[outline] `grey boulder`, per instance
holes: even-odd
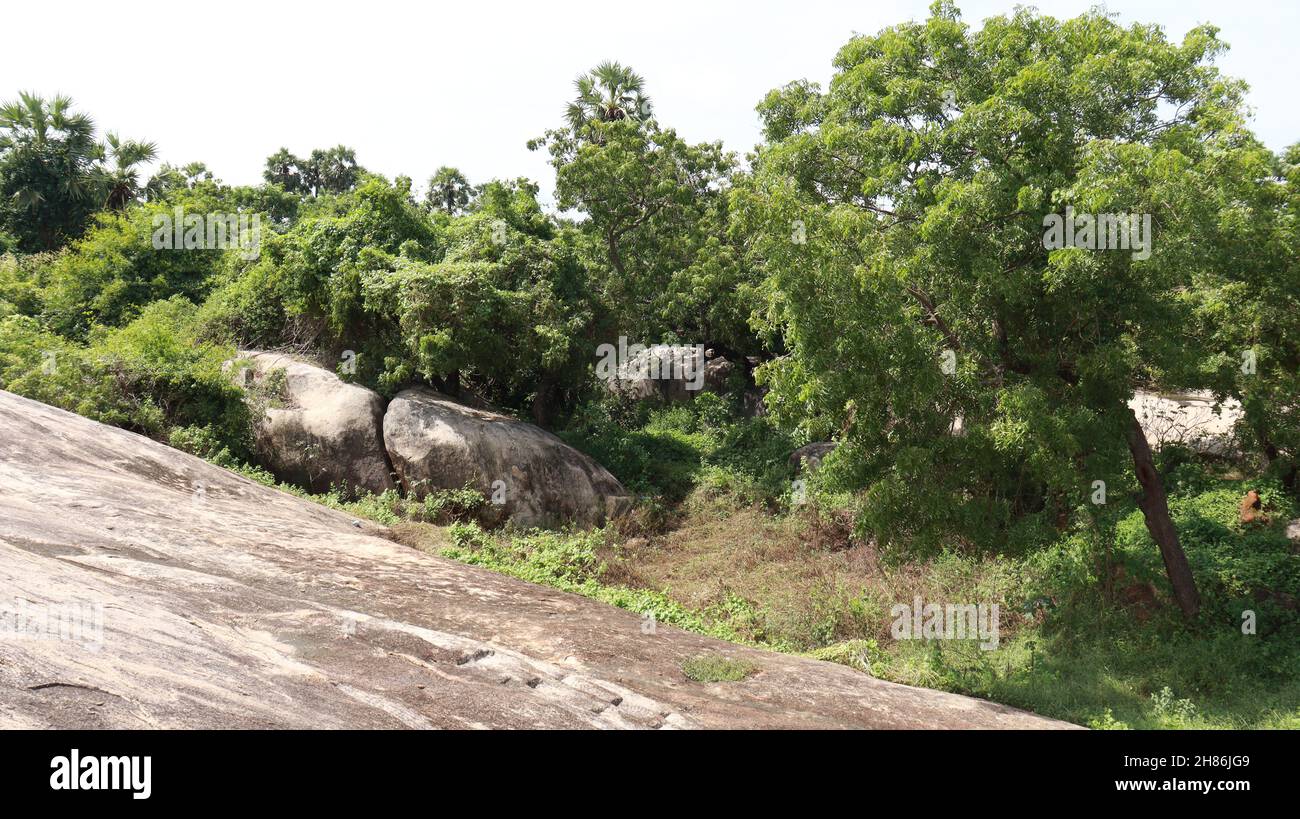
[[[795,469],[796,473],[810,473],[819,468],[823,459],[837,448],[837,442],[814,442],[794,450],[789,459],[790,465]]]
[[[281,354],[244,350],[233,364],[238,371],[235,381],[245,388],[246,397],[254,413],[254,444],[258,462],[281,480],[321,493],[337,486],[378,493],[395,487],[383,444],[384,401],[375,391],[345,382],[330,370]]]
[[[390,403],[383,421],[384,443],[402,487],[409,494],[420,497],[432,491],[472,487],[490,498],[498,515],[524,527],[561,525],[572,522],[585,527],[602,525],[631,506],[631,498],[622,485],[604,467],[539,427],[487,410],[465,406],[427,387],[415,387],[399,393]]]
[[[678,403],[692,400],[704,388],[707,375],[704,352],[697,346],[683,345],[653,345],[632,355],[618,367],[615,377],[606,380],[606,386],[611,392],[638,400],[645,400],[657,397],[669,403]]]

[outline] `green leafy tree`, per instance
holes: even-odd
[[[1248,269],[1258,274],[1247,284],[1257,311],[1252,336],[1259,348],[1253,367],[1238,366],[1236,372],[1244,383],[1239,395],[1245,407],[1247,420],[1257,446],[1293,493],[1300,485],[1300,321],[1296,321],[1300,313],[1300,143],[1287,148],[1276,166],[1275,178],[1282,184],[1265,186],[1267,191],[1279,195],[1281,200],[1272,211],[1277,216],[1267,244],[1253,246],[1257,251],[1266,248],[1273,251],[1271,263],[1233,270]]]
[[[382,323],[400,328],[400,350],[390,357],[391,365],[383,380],[394,385],[417,376],[454,394],[467,387],[497,403],[527,409],[538,424],[549,425],[561,409],[571,405],[585,384],[594,349],[590,331],[598,309],[577,251],[575,232],[558,228],[542,211],[536,200],[537,187],[524,180],[487,183],[476,211],[449,224],[446,256],[435,262],[398,258],[377,264],[363,277],[366,308]]]
[[[1220,396],[1237,398],[1245,411],[1239,431],[1243,442],[1260,454],[1286,487],[1295,491],[1300,460],[1300,321],[1300,210],[1300,144],[1276,156],[1258,142],[1243,140],[1240,149],[1225,157],[1215,171],[1215,184],[1202,186],[1195,212],[1202,212],[1201,247],[1217,250],[1217,265],[1202,274],[1184,296],[1195,308],[1195,320],[1186,331],[1214,353],[1199,364],[1202,380]]]
[[[938,3],[929,19],[854,38],[838,53],[829,91],[802,82],[771,93],[761,106],[768,143],[759,153],[754,185],[740,197],[769,274],[765,322],[785,339],[791,354],[765,367],[777,416],[815,436],[836,435],[844,444],[828,465],[827,478],[866,488],[860,521],[887,541],[922,541],[937,544],[1027,542],[1073,515],[1082,526],[1096,515],[1097,480],[1117,491],[1135,479],[1148,530],[1161,552],[1176,599],[1187,616],[1196,614],[1200,600],[1144,435],[1127,404],[1138,381],[1151,373],[1191,373],[1206,353],[1181,337],[1190,309],[1182,295],[1217,256],[1196,234],[1219,168],[1244,139],[1241,85],[1224,79],[1209,63],[1223,48],[1212,27],[1195,28],[1176,46],[1156,26],[1121,27],[1100,11],[1062,22],[1027,10],[991,19],[972,33],[949,3]],[[1087,213],[1151,214],[1150,253],[1045,246],[1045,226],[1068,207]]]
[[[732,234],[728,192],[736,161],[719,143],[690,144],[654,120],[642,78],[620,63],[604,63],[576,80],[577,96],[567,109],[567,125],[529,143],[531,149],[546,145],[556,172],[556,198],[560,209],[581,211],[587,218],[581,225],[584,258],[606,312],[597,333],[606,338],[627,334],[644,342],[704,343],[740,359],[764,351],[748,324],[759,276],[744,238]]]
[[[611,330],[652,341],[675,339],[747,352],[755,351],[758,345],[747,323],[758,275],[747,261],[747,251],[730,238],[727,190],[735,159],[717,143],[689,144],[673,130],[626,119],[591,124],[585,133],[598,138],[580,138],[566,130],[550,131],[547,143],[556,172],[556,194],[558,207],[584,212],[585,251],[603,302],[609,305]]]
[[[383,352],[395,344],[392,328],[370,322],[362,305],[361,276],[376,260],[403,254],[418,260],[435,260],[444,254],[444,240],[426,212],[410,201],[409,189],[370,175],[354,190],[335,197],[324,197],[281,233],[266,234],[259,259],[246,264],[220,286],[203,311],[207,331],[237,343],[269,345],[291,343],[315,347],[325,356],[347,349],[379,352],[376,356],[367,355],[362,361],[382,361]],[[371,369],[360,375],[373,379],[377,373]],[[281,190],[278,184],[266,186],[275,191]]]

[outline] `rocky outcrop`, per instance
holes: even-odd
[[[730,378],[737,368],[730,360],[722,356],[708,358],[704,368],[704,379],[703,390],[720,394],[725,392]]]
[[[795,450],[789,458],[789,462],[797,474],[804,473],[810,473],[819,468],[823,459],[837,448],[837,442],[814,442]]]
[[[1129,403],[1144,431],[1152,448],[1157,449],[1166,444],[1178,444],[1204,454],[1229,455],[1235,448],[1233,437],[1235,425],[1243,413],[1241,404],[1232,398],[1218,405],[1211,394],[1203,392],[1158,394],[1139,390]]]
[[[371,390],[345,382],[326,369],[281,354],[247,351],[235,363],[236,381],[244,387],[254,414],[255,451],[260,464],[284,481],[321,493],[338,486],[378,493],[394,487],[382,439],[383,399]]]
[[[255,414],[256,453],[261,464],[282,480],[320,493],[338,486],[375,493],[400,486],[415,498],[440,489],[475,488],[492,501],[481,514],[487,523],[509,519],[521,526],[601,525],[631,507],[631,497],[606,469],[540,428],[492,411],[486,405],[470,407],[426,388],[407,389],[387,405],[374,391],[346,383],[324,368],[280,354],[248,351],[230,365]]]
[[[629,508],[632,499],[618,481],[605,468],[543,429],[497,413],[464,406],[430,389],[421,386],[400,392],[390,403],[383,421],[384,444],[404,490],[416,497],[437,489],[457,489],[467,485],[482,492],[500,508],[501,515],[522,526],[553,526],[574,521],[583,526],[598,526]]]
[[[843,666],[729,644],[659,624],[649,629],[638,614],[417,551],[384,538],[382,529],[259,484],[137,435],[0,391],[0,607],[23,606],[22,635],[10,616],[0,622],[0,728],[785,728],[1044,728],[1069,726],[986,701],[883,682]],[[692,682],[680,671],[683,661],[712,653],[728,656],[758,669],[739,683]]]
[[[668,403],[680,403],[692,400],[703,393],[725,394],[737,388],[737,380],[731,378],[740,365],[710,349],[702,351],[698,346],[680,345],[655,345],[632,354],[608,376],[603,377],[606,388],[614,394],[640,401],[655,399]],[[760,417],[766,415],[765,397],[768,388],[751,386],[742,393],[742,411],[746,417]],[[747,373],[760,363],[754,357],[743,361]]]
[[[638,400],[658,398],[670,403],[690,401],[705,387],[706,367],[704,352],[699,346],[681,345],[655,345],[639,350],[633,347],[618,367],[614,377],[606,379],[606,386],[611,392]]]
[[[1217,404],[1209,392],[1159,393],[1137,390],[1128,404],[1139,422],[1152,449],[1156,451],[1166,445],[1181,445],[1201,454],[1228,455],[1235,451],[1234,428],[1243,415],[1241,404],[1233,398]],[[956,416],[949,431],[956,436],[965,436],[966,430],[963,417]]]

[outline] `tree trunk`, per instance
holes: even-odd
[[[544,380],[538,386],[532,405],[532,416],[536,425],[543,428],[549,428],[551,417],[552,386]]]
[[[1175,597],[1186,618],[1191,619],[1199,612],[1200,598],[1186,555],[1179,542],[1177,531],[1170,516],[1164,487],[1154,464],[1151,451],[1144,432],[1131,408],[1129,414],[1128,444],[1134,463],[1135,473],[1143,492],[1139,505],[1143,512],[1148,531],[1159,547]]]
[[[612,265],[621,277],[626,277],[618,244],[618,238],[615,232],[611,229],[607,234],[607,245]]]

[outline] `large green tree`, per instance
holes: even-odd
[[[752,187],[740,196],[770,273],[766,322],[783,335],[791,354],[766,367],[774,412],[813,435],[835,435],[845,443],[827,475],[866,488],[862,520],[886,540],[926,539],[934,543],[987,545],[1091,515],[1101,481],[1113,491],[1135,481],[1150,535],[1162,553],[1176,600],[1189,617],[1198,611],[1199,597],[1144,435],[1128,404],[1138,381],[1153,373],[1192,374],[1206,351],[1182,339],[1190,308],[1183,296],[1200,272],[1223,257],[1197,234],[1220,169],[1245,143],[1241,85],[1224,79],[1210,63],[1223,48],[1212,27],[1195,28],[1180,44],[1169,43],[1157,26],[1122,27],[1098,10],[1064,22],[1023,9],[971,31],[950,3],[935,3],[930,19],[854,38],[839,52],[828,91],[803,82],[772,92],[760,107],[767,135]],[[1046,229],[1066,211],[1151,215],[1149,250],[1052,247]]]
[[[757,352],[758,343],[747,325],[756,277],[743,248],[730,236],[727,192],[736,162],[718,143],[691,144],[657,122],[635,113],[648,111],[648,104],[635,104],[643,84],[629,69],[616,64],[601,66],[579,81],[579,94],[570,107],[569,127],[552,130],[530,146],[547,145],[556,173],[557,206],[583,213],[584,253],[603,302],[609,306],[611,332],[645,342],[676,341],[710,344],[726,351]]]
[[[1195,320],[1186,331],[1214,353],[1200,362],[1201,378],[1219,395],[1238,399],[1244,407],[1240,438],[1267,463],[1289,489],[1296,490],[1300,455],[1300,322],[1296,318],[1300,313],[1300,144],[1276,156],[1256,142],[1246,140],[1215,169],[1215,184],[1202,187],[1194,211],[1203,213],[1200,249],[1214,248],[1220,263],[1210,271],[1202,271],[1185,297],[1195,308]]]
[[[376,265],[363,276],[366,310],[380,322],[400,329],[400,353],[390,356],[386,379],[394,383],[421,378],[454,393],[466,387],[495,402],[528,410],[538,424],[550,425],[560,411],[572,405],[585,385],[595,348],[591,331],[600,310],[578,252],[576,231],[559,227],[543,213],[536,200],[537,186],[519,181],[487,183],[474,212],[451,222],[447,230],[447,255],[433,263],[400,258]]]

